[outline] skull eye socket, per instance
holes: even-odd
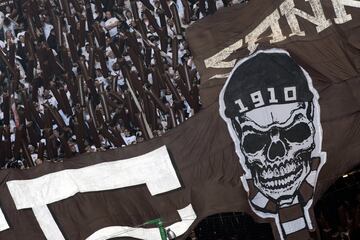
[[[306,123],[302,122],[300,123],[299,123],[294,126],[283,132],[283,137],[289,141],[292,142],[302,143],[302,142],[310,137],[311,133],[310,127]]]
[[[251,133],[247,135],[246,135],[243,140],[243,149],[248,153],[253,154],[257,152],[263,148],[266,144],[268,142],[268,138],[267,134],[255,133]]]

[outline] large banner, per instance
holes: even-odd
[[[160,239],[160,235],[155,225],[145,225],[149,221],[159,218],[182,240],[203,218],[216,213],[237,211],[250,213],[258,221],[272,223],[274,235],[279,239],[306,239],[308,231],[316,229],[316,222],[312,219],[311,208],[331,184],[347,172],[360,164],[360,2],[353,0],[296,0],[252,0],[246,5],[227,8],[192,25],[187,34],[198,67],[202,76],[201,94],[204,108],[200,113],[164,135],[147,142],[111,151],[85,154],[61,163],[45,163],[39,167],[26,170],[0,170],[0,239],[99,240],[123,237],[151,240]]]
[[[274,235],[279,239],[310,239],[309,231],[315,231],[316,227],[312,209],[316,201],[332,182],[354,166],[359,165],[359,160],[353,153],[359,150],[359,131],[355,130],[359,124],[360,97],[359,93],[360,85],[360,1],[350,0],[298,0],[267,1],[253,0],[248,3],[221,10],[216,14],[194,24],[187,32],[195,61],[202,78],[200,92],[204,106],[211,106],[219,100],[219,113],[228,126],[228,132],[234,143],[233,151],[237,153],[239,162],[244,172],[241,179],[248,196],[249,205],[260,220],[272,222]]]
[[[163,136],[141,144],[134,145],[121,149],[85,154],[61,163],[45,163],[35,168],[24,170],[11,169],[0,171],[0,239],[14,240],[25,239],[39,240],[43,239],[100,240],[122,237],[151,240],[160,240],[159,229],[154,225],[144,225],[148,221],[161,218],[166,229],[171,229],[181,240],[204,218],[215,213],[236,211],[251,212],[246,199],[246,194],[240,182],[241,170],[225,125],[218,112],[218,105],[206,110]]]
[[[251,0],[246,4],[220,9],[216,14],[203,19],[193,24],[187,32],[192,52],[202,80],[201,93],[203,105],[208,106],[217,101],[215,97],[220,91],[231,70],[237,61],[253,53],[259,49],[278,48],[285,49],[292,54],[293,58],[312,75],[315,82],[315,87],[326,88],[328,84],[334,83],[349,84],[356,84],[353,78],[358,76],[359,64],[357,57],[360,46],[359,40],[360,36],[360,1],[356,0],[271,0],[268,1]],[[339,111],[336,115],[342,115]]]

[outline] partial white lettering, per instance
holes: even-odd
[[[270,103],[278,103],[278,101],[275,96],[275,92],[274,88],[269,88],[267,89],[270,94],[269,104]]]
[[[324,11],[321,4],[320,0],[305,0],[310,3],[314,16],[311,15],[299,9],[295,8],[294,0],[285,0],[280,6],[281,14],[285,16],[290,27],[292,32],[290,36],[296,35],[301,36],[305,36],[305,32],[300,29],[299,23],[296,16],[300,17],[316,25],[316,29],[318,33],[331,26],[331,21],[325,17]]]
[[[234,67],[236,60],[228,61],[230,62],[223,61],[227,58],[235,51],[243,46],[243,41],[241,38],[240,40],[236,42],[228,47],[222,50],[213,56],[205,60],[205,64],[206,68],[230,68]]]
[[[273,43],[280,42],[286,39],[286,38],[283,34],[279,24],[280,14],[278,10],[276,9],[273,13],[268,16],[250,33],[245,37],[245,42],[248,43],[248,50],[252,53],[257,49],[258,45],[257,41],[260,40],[259,38],[266,30],[270,28],[272,33],[270,37],[271,37],[270,43]]]
[[[264,105],[265,104],[262,96],[261,91],[256,91],[258,92],[255,92],[251,94],[250,95],[255,107],[260,107]]]
[[[242,99],[239,99],[235,101],[235,105],[236,103],[238,105],[240,109],[240,113],[244,112],[248,110],[248,107],[245,107],[242,101],[240,100]]]
[[[285,101],[296,101],[297,99],[296,88],[295,86],[293,87],[285,87],[284,89],[284,93]]]
[[[332,4],[333,4],[336,17],[334,20],[336,24],[342,24],[352,20],[352,15],[347,13],[345,9],[345,6],[355,7],[356,8],[360,8],[360,1],[356,0],[332,0]]]
[[[8,189],[18,210],[32,208],[35,216],[45,236],[49,240],[63,240],[64,238],[48,209],[47,205],[59,201],[69,198],[78,193],[103,191],[123,188],[142,184],[146,184],[151,195],[155,195],[171,191],[181,187],[180,183],[167,150],[165,146],[143,155],[128,159],[102,163],[78,169],[70,169],[47,174],[38,178],[27,180],[15,180],[7,182]]]

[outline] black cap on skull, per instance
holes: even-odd
[[[256,55],[251,57],[236,68],[229,79],[224,93],[225,113],[226,117],[231,118],[256,108],[276,104],[280,104],[298,102],[309,102],[313,100],[313,94],[310,90],[307,80],[302,70],[296,62],[291,57],[284,53],[267,53],[261,52]]]

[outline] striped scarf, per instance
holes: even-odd
[[[258,211],[266,213],[277,214],[278,216],[281,227],[282,235],[284,239],[291,240],[304,240],[311,239],[309,232],[310,229],[313,229],[305,219],[305,207],[310,200],[312,199],[315,185],[314,177],[316,177],[317,171],[320,164],[320,158],[311,158],[311,168],[310,172],[307,177],[302,183],[297,193],[298,201],[289,206],[280,206],[278,202],[274,200],[268,198],[260,192],[254,183],[253,179],[246,179],[249,187],[249,200],[252,206]],[[312,218],[310,222],[316,222]],[[311,214],[310,213],[310,217],[313,218]]]

